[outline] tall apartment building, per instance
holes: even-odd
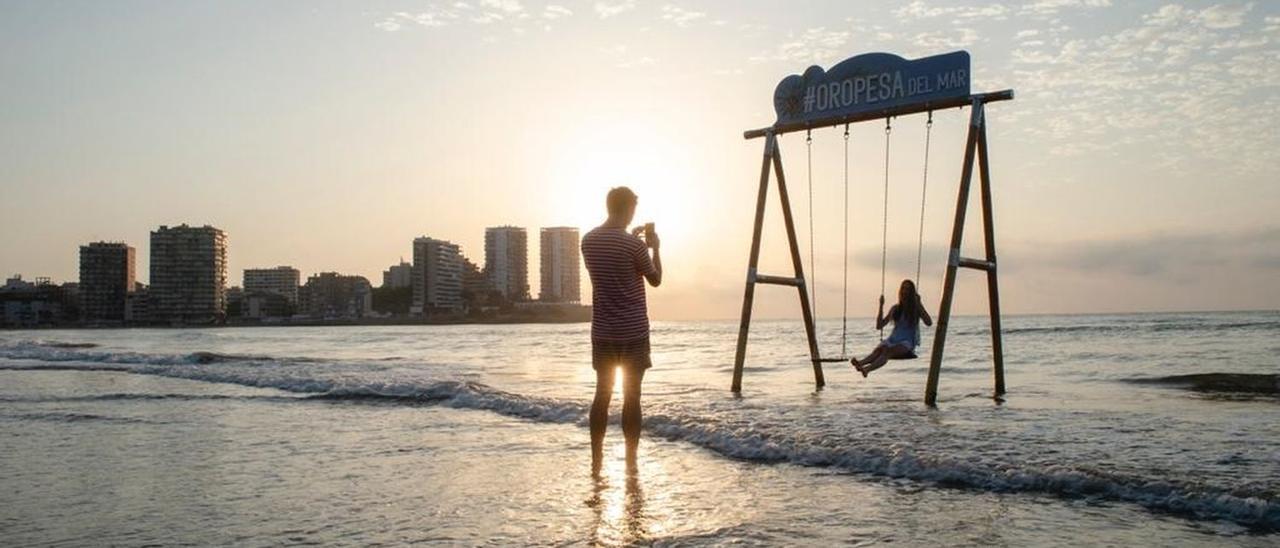
[[[251,295],[257,293],[267,293],[279,295],[285,297],[290,305],[297,305],[298,299],[298,290],[300,283],[300,271],[289,266],[279,266],[274,268],[244,269],[243,288],[245,295]]]
[[[424,237],[418,237],[413,242],[412,303],[409,313],[419,315],[459,312],[463,309],[462,288],[464,266],[459,246],[447,241]]]
[[[399,264],[390,266],[387,270],[383,272],[383,288],[407,288],[412,286],[412,264],[401,260]]]
[[[580,271],[579,232],[576,227],[543,227],[540,232],[540,276],[541,280],[539,300],[546,302],[564,302],[573,303],[580,302]]]
[[[494,287],[509,301],[529,301],[527,235],[524,228],[509,226],[487,228],[485,234],[485,259],[484,270]]]
[[[184,224],[176,227],[161,226],[150,235],[150,283],[148,310],[153,321],[169,323],[208,323],[223,320],[226,308],[227,256],[227,240],[224,232],[211,226],[193,227]]]
[[[135,268],[136,254],[134,248],[124,243],[95,242],[79,247],[79,272],[82,320],[92,323],[123,323],[126,319],[126,304],[135,287]]]

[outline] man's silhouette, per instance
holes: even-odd
[[[597,377],[596,391],[590,414],[593,471],[599,472],[603,456],[603,441],[607,426],[609,407],[617,369],[622,369],[624,398],[622,424],[626,445],[628,463],[634,464],[641,428],[641,383],[646,370],[651,366],[648,322],[644,280],[656,287],[662,282],[662,266],[659,253],[659,239],[652,224],[626,231],[635,214],[637,197],[628,187],[611,189],[607,196],[608,220],[582,237],[581,250],[593,286],[592,361]]]

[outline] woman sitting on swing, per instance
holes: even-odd
[[[898,304],[890,309],[888,316],[884,314],[884,296],[880,297],[876,325],[881,331],[892,319],[894,326],[889,337],[885,339],[867,356],[859,361],[856,357],[850,360],[852,364],[865,378],[871,372],[882,367],[891,359],[908,359],[916,357],[914,352],[920,341],[919,324],[922,320],[927,327],[932,325],[932,319],[923,305],[913,282],[908,279],[901,282],[898,297]]]

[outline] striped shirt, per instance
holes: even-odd
[[[650,335],[643,275],[657,273],[643,240],[628,233],[625,229],[601,226],[590,231],[582,239],[581,250],[592,285],[593,310],[591,332],[593,341],[629,342],[644,338]]]

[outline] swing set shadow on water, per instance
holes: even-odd
[[[924,398],[926,405],[936,406],[937,389],[958,269],[967,268],[986,272],[992,337],[994,396],[998,401],[1005,392],[999,301],[985,109],[986,103],[1013,100],[1013,90],[971,94],[969,87],[969,53],[960,51],[912,60],[886,53],[871,53],[854,56],[826,70],[813,65],[801,75],[789,75],[778,84],[773,97],[778,120],[769,127],[745,131],[745,139],[765,138],[765,142],[731,389],[740,393],[756,284],[791,286],[797,289],[816,385],[820,390],[825,384],[822,363],[847,361],[848,223],[849,126],[855,123],[885,119],[885,151],[881,255],[881,298],[884,294],[886,280],[889,173],[889,149],[893,117],[927,113],[920,219],[915,278],[918,286],[923,247],[924,208],[928,182],[928,160],[934,110],[970,107],[970,117],[955,214]],[[805,276],[778,141],[781,134],[806,131],[806,160],[808,169],[810,269],[814,269],[812,170],[812,129],[844,126],[844,284],[840,357],[823,357],[818,348],[813,313],[815,297]],[[794,272],[792,277],[757,273],[763,223],[771,172],[776,179]],[[983,259],[963,257],[960,251],[975,160],[978,165],[985,248]]]

